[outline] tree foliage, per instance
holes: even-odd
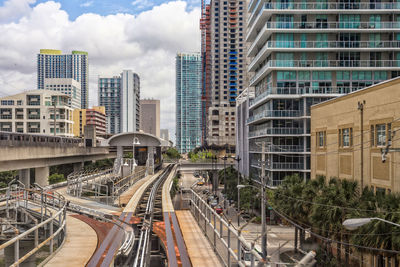
[[[4,172],[0,172],[0,188],[4,188],[8,186],[8,183],[12,181],[17,174],[17,171],[6,171]]]
[[[269,192],[270,199],[269,203],[280,212],[297,223],[304,229],[311,228],[312,232],[330,239],[361,246],[389,250],[393,250],[400,251],[400,230],[399,228],[380,221],[373,221],[361,227],[354,231],[349,231],[344,228],[342,224],[344,220],[351,218],[360,218],[379,217],[396,223],[400,223],[400,194],[375,194],[372,189],[365,188],[361,193],[357,182],[344,179],[331,178],[328,182],[323,176],[306,182],[298,176],[294,175],[286,178],[282,184],[275,190]],[[351,249],[376,254],[382,254],[389,257],[396,257],[395,253],[384,253],[368,249],[364,250],[354,247]],[[336,244],[337,254],[336,261],[341,262],[341,244]],[[346,251],[351,250],[346,245]],[[328,259],[327,255],[324,255],[326,261]]]
[[[166,156],[170,159],[180,159],[181,157],[181,156],[177,149],[175,148],[169,148],[165,153]]]
[[[66,180],[63,174],[59,174],[55,173],[55,174],[50,175],[48,179],[49,183],[49,184],[53,184],[61,182],[66,181]]]

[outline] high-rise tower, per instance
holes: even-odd
[[[235,143],[235,105],[236,97],[247,87],[246,62],[246,50],[245,35],[247,12],[247,6],[246,1],[232,0],[212,0],[209,5],[205,7],[206,16],[202,19],[205,29],[202,38],[206,38],[204,47],[205,55],[203,55],[203,76],[206,75],[203,83],[205,103],[202,109],[206,108],[206,127],[207,132],[205,142],[209,145],[223,146],[229,145],[233,151]]]
[[[65,79],[67,78],[72,79],[80,83],[80,90],[79,94],[81,103],[79,108],[85,109],[88,108],[89,80],[88,52],[74,51],[70,54],[62,54],[62,51],[58,50],[45,49],[41,49],[39,54],[37,56],[37,89],[49,89],[54,90],[54,88],[46,88],[46,79],[52,79],[52,83],[55,83],[54,79],[59,78]]]
[[[336,1],[264,0],[252,0],[248,7],[249,12],[247,40],[250,44],[248,56],[252,58],[247,71],[254,72],[249,85],[255,87],[255,99],[251,101],[249,109],[253,115],[248,118],[251,173],[259,174],[261,166],[261,153],[260,142],[265,140],[267,161],[266,163],[267,173],[271,185],[277,185],[288,175],[299,173],[306,179],[310,177],[310,106],[333,97],[352,92],[387,79],[398,76],[400,69],[400,23],[400,6],[396,3],[373,1]]]
[[[200,53],[179,53],[176,57],[176,146],[180,153],[186,153],[201,145],[201,57]]]
[[[114,134],[124,132],[134,132],[139,131],[140,119],[140,79],[138,75],[130,70],[124,70],[120,76],[108,77],[99,77],[98,82],[98,89],[99,104],[105,107],[107,120],[107,132]]]

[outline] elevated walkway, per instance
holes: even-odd
[[[175,212],[176,216],[178,220],[185,244],[186,244],[187,249],[190,260],[193,267],[202,267],[206,266],[211,267],[223,266],[218,257],[211,246],[209,242],[200,228],[189,210],[180,210]]]
[[[67,224],[67,231],[66,238],[63,245],[59,250],[44,266],[48,267],[59,266],[85,266],[89,261],[93,254],[96,249],[98,240],[97,235],[94,229],[84,222],[68,214],[66,222]]]

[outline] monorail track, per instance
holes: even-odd
[[[138,227],[137,247],[133,251],[129,262],[129,266],[138,267],[150,266],[151,242],[151,238],[154,221],[155,222],[163,221],[162,204],[162,186],[173,168],[173,165],[169,165],[155,181],[146,188],[136,209],[135,215],[141,219],[141,221]]]

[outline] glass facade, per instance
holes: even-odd
[[[187,54],[181,53],[176,56],[176,144],[180,153],[187,153],[197,147],[201,146],[201,118],[201,57],[200,53]]]
[[[257,178],[260,174],[261,151],[257,145],[261,140],[267,143],[267,175],[271,186],[276,186],[288,175],[298,173],[306,179],[310,177],[310,106],[322,101],[366,87],[398,76],[400,63],[400,7],[397,2],[359,1],[342,1],[266,0],[250,1],[248,8],[249,12],[247,40],[250,44],[248,55],[251,59],[248,70],[252,75],[249,85],[255,87],[255,98],[250,103],[250,112],[254,113],[247,121],[249,126],[250,172]],[[351,132],[346,130],[343,134],[343,142],[348,146],[351,142]]]

